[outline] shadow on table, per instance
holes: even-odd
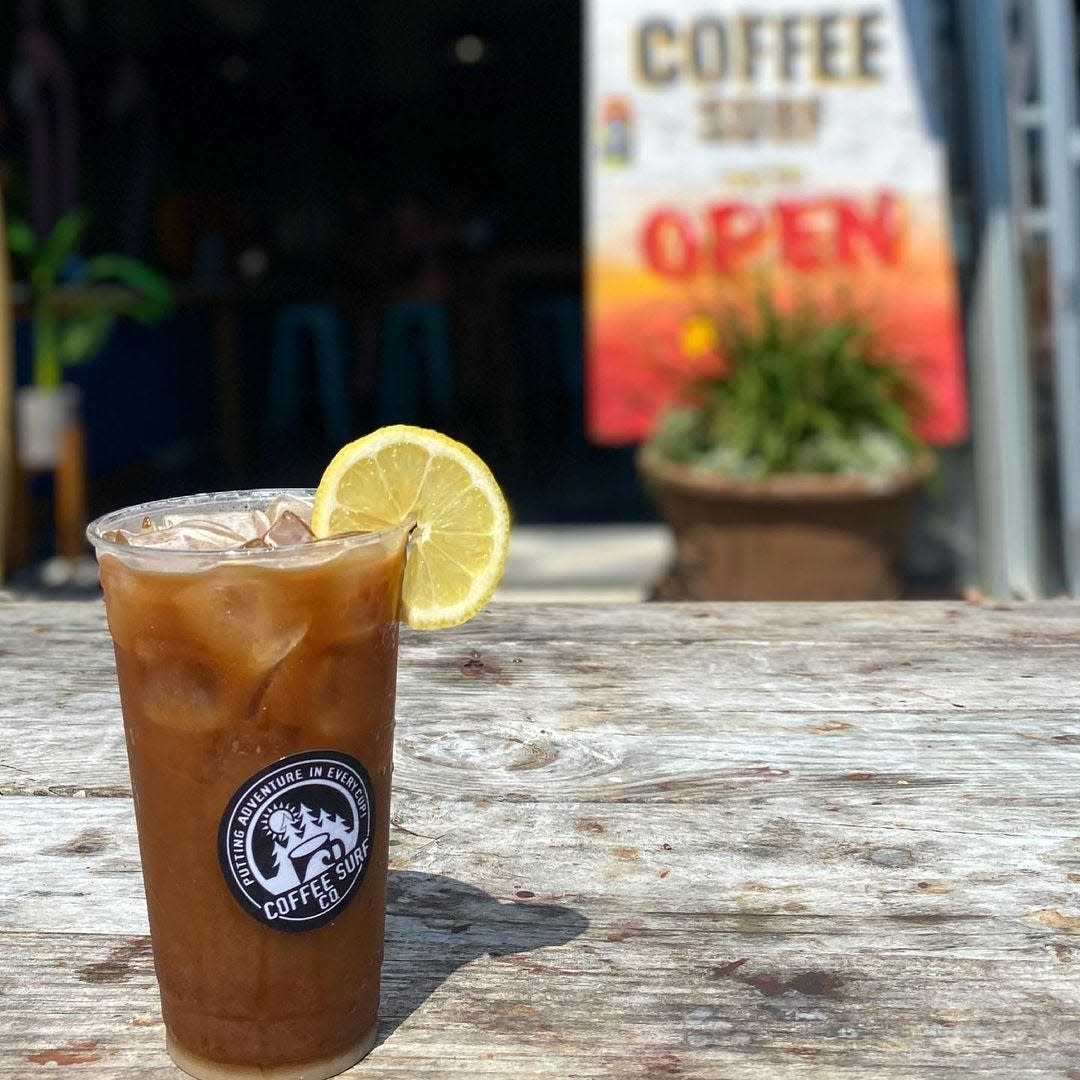
[[[413,871],[389,871],[387,887],[387,920],[378,1045],[384,1042],[452,973],[479,957],[517,954],[566,943],[579,935],[588,927],[588,920],[575,909],[529,901],[501,901],[483,890],[449,877]]]

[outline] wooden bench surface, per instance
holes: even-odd
[[[351,1075],[373,1077],[733,1078],[1080,1077],[1080,604],[987,605],[962,604],[498,606],[457,630],[402,640],[387,946],[380,1045]],[[69,1064],[63,1075],[101,1080],[178,1077],[163,1050],[112,657],[101,604],[0,603],[0,1077],[23,1080]]]

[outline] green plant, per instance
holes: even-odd
[[[86,212],[77,208],[60,218],[49,235],[41,242],[27,223],[13,219],[7,229],[8,244],[14,256],[22,262],[30,287],[33,352],[33,382],[37,387],[50,388],[60,385],[65,368],[92,358],[105,343],[118,317],[127,316],[147,325],[157,322],[172,308],[172,290],[166,279],[138,260],[118,254],[102,254],[86,259],[82,276],[84,288],[62,288],[59,275],[73,255],[89,221]],[[92,287],[114,285],[114,289]]]
[[[911,416],[922,400],[907,373],[879,347],[872,326],[854,313],[831,318],[805,301],[787,311],[763,293],[752,316],[731,312],[716,323],[717,346],[724,363],[722,373],[690,383],[684,403],[664,413],[646,446],[660,457],[729,475],[755,477],[791,472],[892,474],[911,466],[925,449],[912,430]]]

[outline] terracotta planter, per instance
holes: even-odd
[[[660,598],[694,600],[857,600],[898,598],[902,587],[902,563],[909,540],[917,488],[933,467],[929,457],[916,468],[880,483],[863,477],[800,474],[780,475],[759,480],[729,478],[665,461],[643,447],[638,456],[639,471],[662,516],[674,531],[677,558],[667,578],[657,586]]]

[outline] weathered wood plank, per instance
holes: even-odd
[[[447,635],[409,635],[403,646],[382,1042],[357,1076],[746,1077],[1080,1077],[1080,823],[1076,809],[1080,719],[1077,707],[1080,605],[1046,604],[995,610],[965,605],[505,608]],[[111,657],[99,605],[0,604],[0,973],[0,1077],[22,1078],[65,1061],[98,1080],[178,1076],[163,1054]]]
[[[441,1056],[494,1052],[489,1076],[524,1064],[500,1055],[501,1037],[529,1044],[552,1071],[530,1070],[529,1075],[632,1076],[644,1050],[675,1054],[683,1075],[727,1075],[752,1046],[760,1067],[781,1067],[795,1053],[822,1064],[855,1056],[872,1075],[886,1075],[892,1054],[902,1048],[906,1064],[933,1064],[966,1075],[1001,1058],[1061,1069],[1080,1048],[1074,1033],[1080,1017],[1079,941],[1070,929],[1075,836],[1040,832],[943,834],[927,821],[851,831],[839,823],[804,823],[696,806],[453,804],[403,797],[396,808],[385,1016],[408,1024],[379,1051],[388,1075],[422,1074]],[[156,1015],[129,808],[119,800],[5,799],[21,826],[4,847],[7,875],[0,896],[0,925],[24,928],[1,936],[6,957],[24,947],[37,964],[52,947],[72,1025],[112,1067],[160,1039],[132,1021]],[[30,1013],[59,992],[18,972],[17,961],[0,981],[0,1001]],[[39,1020],[40,1030],[22,1024],[24,1057],[45,1051],[56,1021]],[[444,989],[413,1002],[424,975]],[[527,917],[536,908],[553,914],[537,925]]]
[[[1052,908],[1070,911],[1076,904],[1080,854],[1075,830],[1063,815],[1056,828],[1040,829],[1038,810],[1012,823],[1020,829],[996,831],[956,817],[953,830],[913,809],[893,807],[891,821],[853,823],[824,813],[816,819],[704,806],[567,803],[559,807],[504,802],[443,804],[398,792],[393,812],[391,867],[457,876],[479,883],[500,900],[514,900],[521,889],[549,902],[596,905],[635,905],[657,917],[740,920],[747,914],[775,920],[792,916],[804,931],[809,919],[843,917],[875,934],[907,919],[932,929],[974,919],[1004,919],[1012,935],[1054,930],[1028,912]],[[3,803],[5,833],[0,846],[7,871],[0,879],[0,927],[59,932],[146,933],[135,832],[130,803],[124,800],[7,798]]]
[[[459,760],[486,759],[487,796],[513,792],[523,771],[529,771],[531,797],[640,798],[686,800],[730,797],[753,787],[754,774],[774,792],[798,781],[771,784],[773,761],[796,762],[820,781],[849,772],[878,772],[879,741],[888,737],[895,782],[958,783],[986,777],[985,760],[993,759],[1021,784],[1031,755],[1039,759],[1039,795],[1072,792],[1073,743],[1080,741],[1077,664],[1080,636],[1059,614],[1064,605],[1047,604],[1043,620],[1022,609],[999,612],[969,606],[913,607],[914,630],[891,605],[892,640],[856,638],[867,617],[843,604],[816,644],[781,638],[657,641],[653,629],[644,643],[640,609],[626,606],[627,631],[601,633],[591,609],[554,608],[550,624],[560,633],[581,623],[572,642],[555,637],[523,644],[517,628],[536,616],[506,618],[501,642],[493,640],[490,617],[481,620],[475,650],[463,634],[409,635],[403,647],[399,713],[403,732],[398,765],[400,782],[454,798]],[[129,789],[111,655],[98,605],[10,605],[0,608],[0,627],[16,612],[19,634],[41,642],[0,656],[0,793],[125,795]],[[678,607],[650,606],[673,635],[732,621],[727,608]],[[683,740],[664,760],[697,763],[685,784],[671,770],[648,777],[650,749],[637,736]],[[807,618],[796,605],[762,607],[762,625],[789,624],[792,634],[807,632]],[[970,636],[947,649],[925,635],[935,622],[968,626]],[[1019,645],[1010,624],[995,640],[986,629],[1001,618],[1025,623]],[[631,792],[620,785],[627,771],[636,778]],[[845,624],[852,640],[835,638]]]
[[[785,1076],[926,1075],[1065,1076],[1074,1059],[1060,1029],[1077,1020],[1077,1007],[1055,1000],[1036,967],[1016,958],[994,966],[960,958],[867,957],[838,943],[816,951],[809,969],[802,946],[788,946],[761,962],[759,938],[731,934],[698,948],[670,942],[648,950],[648,936],[609,941],[602,937],[500,956],[491,953],[515,938],[513,924],[476,926],[455,933],[427,915],[390,914],[388,926],[383,1043],[357,1075],[594,1076],[760,1076],[767,1069]],[[25,1077],[51,1050],[83,1055],[88,1076],[178,1075],[167,1066],[146,939],[102,935],[71,939],[79,962],[57,935],[4,936],[7,982],[24,988],[14,1003],[25,1020],[8,1044],[0,1075]],[[1016,1005],[1029,1006],[1022,1027],[1011,1020]],[[913,996],[910,976],[918,974],[919,994]],[[865,1071],[855,1072],[850,1062],[857,1055]],[[803,1064],[817,1066],[817,1074],[798,1071]]]
[[[400,789],[452,799],[486,797],[542,801],[723,802],[808,796],[830,806],[838,802],[874,803],[887,790],[890,800],[974,799],[983,805],[1070,805],[1075,797],[1080,721],[1073,713],[948,716],[832,713],[812,720],[801,714],[729,714],[718,720],[702,714],[696,721],[683,710],[677,723],[654,713],[654,732],[627,734],[578,726],[579,715],[550,709],[533,718],[442,703],[417,704],[414,696],[399,719],[395,778]],[[127,796],[130,789],[119,718],[110,714],[103,728],[90,722],[57,724],[37,719],[4,721],[4,742],[0,744],[0,794]],[[945,795],[944,786],[960,789]]]
[[[960,646],[979,642],[1016,643],[1026,647],[1076,644],[1080,637],[1074,601],[1055,600],[1029,603],[897,602],[809,604],[772,603],[579,605],[575,604],[491,605],[463,627],[433,634],[409,634],[418,643],[434,644],[453,638],[473,643],[491,640],[596,642],[616,631],[625,642],[720,641],[859,644],[884,640],[921,642],[946,640]],[[95,602],[38,602],[13,600],[0,596],[0,649],[44,635],[76,642],[96,638],[105,623],[103,606]]]

